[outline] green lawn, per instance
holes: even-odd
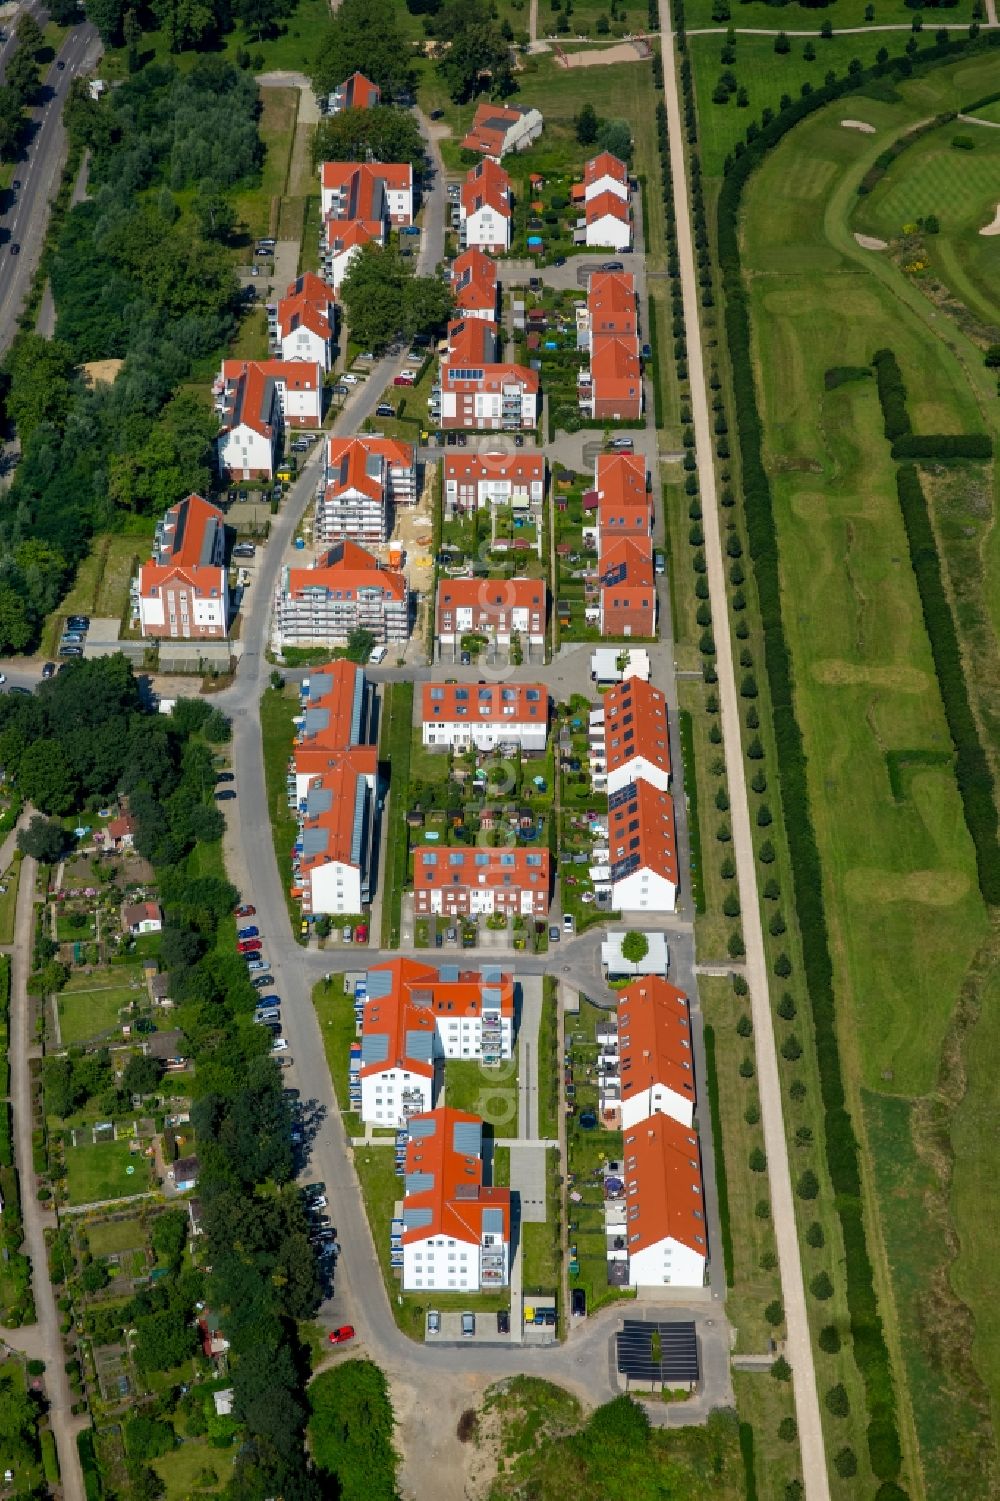
[[[969,311],[988,325],[1000,325],[1000,281],[996,238],[981,236],[980,228],[991,223],[1000,200],[1000,129],[970,129],[956,121],[929,133],[897,158],[870,195],[859,201],[855,219],[858,230],[891,240],[900,240],[906,225],[911,231],[916,221],[933,214],[940,222],[940,233],[908,238],[900,253],[904,265],[923,262],[928,270],[912,274],[916,285],[931,294],[937,281],[943,282]],[[950,143],[958,134],[975,142],[974,151],[955,150]]]
[[[761,404],[781,561],[785,624],[808,763],[811,810],[820,846],[848,1103],[871,1160],[874,1186],[866,1207],[877,1216],[876,1277],[891,1276],[893,1300],[879,1289],[901,1397],[904,1450],[925,1472],[928,1496],[944,1489],[986,1495],[983,1466],[993,1445],[983,1391],[1000,1396],[1000,1350],[987,1266],[998,1195],[979,1148],[996,1116],[988,1081],[1000,1046],[999,1012],[981,974],[995,958],[949,754],[950,746],[901,520],[873,381],[824,390],[824,371],[837,364],[867,365],[877,347],[892,346],[902,368],[915,432],[998,430],[992,379],[962,328],[936,311],[888,256],[862,251],[853,241],[856,183],[899,129],[980,96],[995,85],[996,59],[980,56],[901,85],[898,99],[844,98],[797,128],[768,156],[744,195],[744,236]],[[971,572],[979,602],[991,595],[989,549],[969,546],[956,517],[943,531],[944,562],[961,589]],[[970,632],[973,694],[997,679],[997,643],[985,608],[958,611],[959,630]],[[972,466],[949,490],[929,487],[937,521],[965,475],[986,532],[995,530],[996,479]],[[946,1161],[952,1129],[955,1154],[972,1148],[958,1192],[928,1166]],[[968,184],[949,183],[941,205],[957,219],[972,201]],[[929,764],[912,764],[898,800],[890,787],[889,767],[913,751]],[[931,145],[915,148],[915,179],[944,170]],[[874,137],[842,129],[843,118],[866,119],[877,127]],[[973,1035],[955,1029],[961,994],[966,1018],[978,1016]],[[973,1315],[975,1334],[950,1292],[957,1285]],[[951,1084],[974,1059],[965,1096]],[[956,176],[977,155],[954,152]]]
[[[731,0],[731,20],[721,22],[713,19],[712,13],[719,0],[685,0],[685,22],[689,31],[709,27],[724,29],[727,24],[740,29],[764,28],[774,30],[784,27],[787,31],[818,31],[823,22],[829,20],[835,30],[865,26],[868,0],[838,0],[820,9],[800,3],[789,3],[778,7],[756,0]],[[874,25],[902,25],[909,29],[915,12],[901,0],[874,0]],[[972,0],[959,0],[958,4],[945,10],[927,12],[924,17],[925,29],[932,30],[935,23],[956,24],[972,19]]]
[[[134,1216],[121,1220],[109,1220],[88,1225],[86,1231],[90,1251],[95,1256],[104,1256],[136,1249],[143,1247],[146,1242],[147,1234],[140,1221]]]
[[[122,1197],[143,1192],[149,1188],[150,1175],[148,1161],[140,1154],[131,1154],[128,1142],[114,1141],[95,1145],[91,1143],[66,1148],[66,1178],[70,1205],[75,1205]],[[134,1173],[129,1175],[126,1170],[130,1166],[134,1168]]]
[[[516,1137],[518,1133],[518,1071],[516,1058],[496,1069],[485,1067],[476,1060],[448,1060],[445,1065],[445,1102],[450,1107],[479,1115],[492,1127],[497,1137]]]
[[[144,993],[119,986],[98,989],[66,991],[57,998],[60,1035],[63,1044],[68,1047],[115,1030],[118,1026],[121,1010]]]
[[[995,125],[1000,125],[1000,99],[977,109],[973,112],[974,119],[988,121]]]
[[[0,894],[0,944],[8,945],[13,943],[15,915],[21,865],[20,859],[15,859],[4,875],[3,880],[6,890]]]
[[[189,1501],[192,1496],[216,1493],[231,1477],[237,1449],[215,1448],[207,1437],[187,1440],[168,1454],[152,1462],[152,1466],[162,1482],[164,1501]]]
[[[293,933],[298,933],[299,919],[298,904],[289,896],[292,880],[291,852],[297,832],[297,822],[293,810],[289,809],[286,776],[294,735],[293,717],[298,713],[298,696],[293,685],[286,689],[268,688],[260,699],[260,719],[268,806],[275,854],[287,903]]]
[[[803,53],[809,39],[791,38],[791,50],[785,55],[775,54],[773,37],[736,35],[736,61],[727,67],[719,60],[726,36],[692,36],[689,45],[699,113],[699,149],[706,176],[720,175],[725,156],[744,135],[750,121],[759,121],[765,106],[777,111],[783,93],[797,99],[804,81],[818,87],[830,69],[841,77],[854,57],[869,65],[883,45],[901,53],[906,37],[901,35],[895,48],[892,34],[871,33],[814,40],[815,60],[806,62]],[[740,108],[733,93],[726,103],[717,104],[711,99],[722,72],[732,72],[738,85],[747,90],[748,104]],[[799,182],[804,204],[813,192],[814,175],[802,164]],[[784,10],[771,12],[771,24],[785,24],[791,29],[795,24]],[[854,117],[867,121],[867,101],[860,101]],[[837,119],[850,117],[843,110]],[[845,137],[859,134],[845,130]],[[744,24],[741,13],[736,25]]]
[[[254,71],[288,70],[298,72],[308,71],[314,57],[317,40],[329,20],[329,11],[326,0],[299,0],[293,14],[282,24],[276,37],[263,41],[239,26],[222,38],[221,54],[232,61],[239,50],[247,50],[254,61]],[[147,58],[160,62],[172,62],[183,72],[193,67],[201,54],[191,51],[171,56],[166,32],[151,31],[143,34],[142,49]],[[102,62],[102,76],[112,80],[127,77],[127,55],[124,48],[106,50]]]
[[[81,560],[71,589],[43,624],[40,650],[46,655],[54,657],[65,618],[74,612],[123,619],[129,599],[129,583],[142,559],[148,556],[152,535],[152,522],[148,518],[130,517],[121,531],[100,534],[93,539],[88,554]]]
[[[321,980],[313,989],[313,1000],[322,1035],[327,1063],[337,1100],[344,1114],[345,1128],[350,1136],[363,1135],[364,1127],[359,1115],[346,1111],[348,1099],[348,1064],[351,1044],[357,1037],[352,998],[345,996],[343,976],[334,975],[329,983]]]
[[[414,687],[413,683],[395,683],[384,686],[379,750],[380,760],[390,765],[386,868],[384,872],[382,911],[382,947],[395,947],[399,942],[402,894],[407,879],[408,839],[405,820],[409,804],[410,761]]]

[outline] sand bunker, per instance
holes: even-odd
[[[840,122],[842,127],[859,131],[868,134],[872,134],[876,133],[875,127],[869,123],[853,119],[845,119]]]
[[[856,232],[854,236],[857,244],[862,248],[867,250],[876,251],[887,249],[887,242],[879,238],[863,234]]]
[[[952,905],[961,900],[969,890],[970,880],[963,872],[944,870],[893,872],[876,868],[854,867],[845,873],[845,888],[848,896],[855,902],[888,904],[903,901],[938,907]]]
[[[1000,235],[1000,204],[998,204],[996,210],[993,221],[979,231],[980,235],[987,237],[992,237]]]

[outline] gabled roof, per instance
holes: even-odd
[[[614,503],[649,503],[646,462],[642,454],[618,453],[599,454],[595,464],[595,487],[599,500],[606,499]]]
[[[692,1131],[665,1115],[657,1115],[625,1133],[623,1148],[623,1172],[626,1188],[626,1214],[627,1246],[630,1256],[670,1238],[703,1256],[707,1256],[707,1236],[698,1139]]]
[[[438,1110],[410,1117],[404,1175],[403,1244],[413,1244],[438,1235],[460,1242],[480,1244],[484,1230],[501,1235],[504,1242],[510,1239],[510,1190],[483,1186],[482,1119],[444,1106]]]
[[[319,558],[314,568],[290,568],[286,570],[287,590],[291,595],[300,595],[311,590],[339,591],[347,601],[353,598],[357,589],[377,588],[384,594],[402,603],[407,595],[405,578],[401,572],[381,566],[371,554],[353,542],[340,540]]]
[[[624,880],[637,870],[648,869],[676,887],[678,874],[673,798],[643,779],[621,789],[609,798],[609,856],[612,882]]]
[[[274,433],[272,419],[276,397],[276,390],[273,377],[262,362],[235,360],[223,360],[220,379],[223,401],[221,415],[221,422],[223,433],[243,425],[270,439]]]
[[[303,699],[295,751],[297,767],[300,756],[314,750],[321,751],[323,755],[361,745],[365,719],[365,701],[366,681],[364,672],[358,665],[346,660],[339,660],[310,671],[308,690]]]
[[[414,892],[460,890],[468,885],[481,889],[548,892],[550,883],[550,856],[547,849],[507,848],[460,848],[421,846],[414,853]]]
[[[456,304],[459,309],[487,307],[495,312],[497,297],[497,270],[495,262],[478,247],[472,246],[456,258],[452,265],[452,286]]]
[[[192,493],[167,511],[160,526],[155,562],[161,565],[169,563],[181,567],[197,567],[209,564],[219,544],[221,532],[225,525],[222,511],[198,495]]]
[[[616,396],[637,396],[641,394],[641,367],[635,335],[623,336],[612,334],[593,334],[590,361],[590,369],[595,395],[602,398],[610,398]]]
[[[486,205],[502,217],[509,217],[511,212],[510,193],[510,178],[506,171],[488,156],[468,172],[461,189],[461,203],[466,214],[473,213]]]
[[[290,299],[301,296],[307,297],[318,306],[322,307],[335,302],[335,292],[317,273],[305,272],[299,276],[286,287],[285,297]]]
[[[626,1101],[641,1095],[655,1085],[665,1086],[694,1105],[695,1087],[689,1004],[685,993],[659,976],[650,976],[634,982],[619,992],[617,1011],[619,1025],[618,1040],[621,1098]]]
[[[637,306],[633,274],[626,272],[605,272],[592,274],[588,290],[587,304],[592,326],[600,325],[606,331],[628,334],[635,334],[637,330]]]
[[[444,461],[444,476],[446,480],[469,481],[476,483],[487,480],[503,480],[528,484],[543,482],[545,473],[545,458],[544,453],[520,450],[509,454],[461,451],[458,455],[447,454]]]
[[[362,1078],[394,1068],[401,1068],[429,1079],[434,1078],[433,1045],[436,1025],[432,1014],[393,992],[384,997],[370,1000],[364,1006],[362,1021],[362,1061],[360,1073]]]
[[[451,722],[464,721],[501,727],[529,722],[547,725],[549,693],[545,684],[509,681],[504,683],[468,684],[426,683],[422,687],[421,722]]]
[[[359,866],[362,858],[365,796],[369,777],[377,772],[377,748],[365,746],[326,754],[328,764],[310,784],[298,839],[302,849],[298,857],[299,881],[302,874],[335,862]]]
[[[648,538],[638,541],[629,537],[616,539],[602,546],[599,564],[601,588],[606,591],[654,590],[654,579],[651,545]]]
[[[464,149],[479,151],[493,155],[502,155],[508,131],[525,115],[531,112],[530,108],[517,106],[483,102],[477,108],[471,128],[461,143]]]
[[[669,778],[671,767],[666,696],[660,690],[638,677],[631,677],[611,687],[605,694],[603,702],[606,770],[612,772],[626,766],[637,757],[641,757],[664,772]]]
[[[379,105],[381,97],[381,89],[359,71],[355,71],[337,87],[334,92],[340,98],[342,109],[370,109]]]
[[[504,615],[515,609],[526,609],[544,614],[546,598],[546,585],[544,580],[524,578],[496,581],[478,578],[452,578],[439,581],[437,599],[438,609],[472,607],[482,614],[497,616]]]
[[[461,366],[480,366],[494,363],[496,359],[498,328],[496,323],[490,320],[478,318],[464,318],[450,322],[447,329],[448,352],[445,358],[446,363]]]
[[[625,163],[611,153],[603,151],[585,164],[584,175],[585,186],[590,186],[608,176],[624,186],[628,184],[628,169]]]
[[[587,225],[592,224],[608,216],[628,225],[630,221],[628,202],[609,190],[606,190],[597,194],[587,201],[585,207],[585,218]]]
[[[357,492],[377,500],[384,499],[389,468],[412,469],[414,463],[413,446],[401,441],[358,436],[345,439],[331,437],[328,447],[325,494],[331,498],[346,492]]]

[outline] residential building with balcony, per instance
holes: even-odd
[[[228,626],[229,604],[226,562],[225,522],[222,511],[194,493],[169,509],[155,528],[152,558],[139,568],[139,611],[142,637],[195,640],[226,638]]]
[[[333,290],[319,277],[312,273],[306,273],[290,284],[284,297],[268,308],[269,329],[273,343],[284,362],[301,361],[321,365],[325,373],[332,365],[336,318],[336,308]]]
[[[381,89],[357,70],[328,95],[326,110],[327,114],[334,116],[351,109],[367,110],[378,107],[381,101]]]
[[[498,163],[507,154],[528,149],[542,132],[544,122],[541,113],[533,107],[489,102],[482,102],[477,107],[471,128],[461,142],[463,149],[478,152]]]
[[[629,1286],[639,1288],[702,1288],[708,1255],[706,1218],[698,1138],[691,1130],[666,1115],[657,1115],[624,1132],[623,1173],[625,1184],[625,1229],[627,1241]]]
[[[544,753],[547,740],[549,694],[544,684],[512,682],[469,684],[451,683],[427,683],[423,685],[421,706],[422,742],[425,747],[443,747],[461,751],[471,747],[486,752],[513,745],[527,753]]]
[[[451,283],[456,310],[460,318],[476,318],[490,322],[496,322],[499,310],[499,286],[495,262],[474,244],[456,257],[451,266]]]
[[[445,455],[443,471],[443,496],[446,515],[468,514],[482,508],[509,506],[515,511],[540,512],[545,495],[545,455],[540,452],[517,450],[512,454],[460,451]]]
[[[631,677],[607,690],[599,707],[591,711],[589,729],[591,773],[597,789],[613,794],[637,780],[647,781],[662,791],[670,791],[671,761],[666,696],[657,688],[637,677]]]
[[[284,645],[319,646],[346,645],[352,630],[365,629],[380,643],[402,643],[408,639],[410,624],[410,600],[405,578],[401,572],[382,566],[375,557],[353,542],[342,541],[335,544],[309,568],[283,567],[275,593],[273,638],[278,651]]]
[[[479,1117],[446,1107],[408,1117],[402,1208],[403,1291],[484,1293],[507,1286],[511,1235],[510,1190],[484,1184],[483,1122]]]
[[[611,335],[627,339],[637,338],[639,331],[638,307],[633,274],[626,272],[595,272],[590,277],[586,303],[577,305],[577,324],[578,346],[589,351],[594,335]]]
[[[589,201],[609,192],[627,204],[629,197],[629,185],[628,168],[624,162],[609,152],[604,151],[586,162],[584,170],[584,200]]]
[[[624,913],[671,912],[675,910],[679,879],[673,801],[671,794],[643,779],[624,786],[609,796],[608,832],[608,863],[595,881],[607,891],[614,909]]]
[[[498,580],[471,577],[467,578],[442,578],[438,583],[436,613],[436,636],[442,646],[458,647],[464,634],[475,633],[498,645],[509,647],[513,636],[536,648],[544,648],[546,621],[547,588],[544,580],[525,578]]]
[[[616,1069],[620,1084],[621,1128],[629,1130],[656,1116],[666,1115],[688,1130],[693,1130],[696,1096],[689,1002],[685,993],[662,977],[648,976],[634,982],[618,993],[618,1037]]]
[[[507,172],[488,157],[469,171],[463,184],[459,201],[460,223],[460,239],[463,249],[475,247],[496,255],[505,253],[510,248],[513,204],[510,180]]]
[[[318,494],[315,517],[315,535],[317,542],[323,545],[347,539],[371,548],[383,545],[391,534],[393,506],[412,505],[416,498],[416,465],[413,445],[400,440],[363,436],[329,439],[324,479]]]
[[[592,334],[590,342],[590,366],[578,372],[578,398],[581,411],[590,419],[639,423],[642,419],[644,404],[642,371],[637,338],[633,335]]]
[[[414,911],[419,916],[431,915],[451,917],[504,915],[511,916],[545,917],[549,910],[551,890],[551,861],[548,849],[514,848],[439,848],[423,844],[414,853]]]

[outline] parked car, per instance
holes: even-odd
[[[384,662],[388,654],[388,646],[381,644],[374,647],[371,652],[369,659],[370,665],[379,665]]]
[[[656,574],[661,575],[665,574],[666,570],[666,561],[665,554],[657,549],[654,553],[654,566]]]
[[[342,383],[348,386],[355,386],[361,383],[360,377],[352,372],[349,372],[342,375],[341,379]]]
[[[266,962],[261,958],[255,955],[247,955],[248,965],[248,972],[252,974],[265,970],[267,966]]]
[[[574,934],[575,930],[575,921],[572,914],[566,913],[563,918],[563,930],[565,934],[570,935]]]
[[[586,1292],[584,1288],[577,1287],[571,1290],[571,1312],[574,1317],[582,1317],[586,1316]]]
[[[231,783],[235,781],[235,776],[233,772],[222,771],[216,774],[216,780],[217,784]]]
[[[240,954],[248,954],[259,953],[262,949],[262,941],[258,938],[243,940],[239,941],[237,947]]]
[[[510,1320],[508,1310],[502,1309],[497,1311],[496,1319],[497,1325],[497,1332],[500,1334],[509,1334],[510,1330]]]
[[[61,638],[62,644],[81,644],[84,639],[84,633],[67,629],[63,633]]]
[[[283,1053],[288,1051],[288,1041],[282,1036],[278,1035],[273,1040],[271,1049],[272,1053]]]
[[[234,909],[234,916],[237,918],[248,918],[256,915],[256,908],[251,904],[241,904]]]
[[[330,1332],[329,1337],[329,1342],[336,1345],[348,1342],[355,1338],[355,1330],[353,1326],[349,1325],[345,1325],[337,1328]]]
[[[280,1012],[278,1008],[272,1007],[268,1007],[255,1011],[254,1016],[254,1022],[258,1024],[275,1023],[280,1026]]]
[[[632,452],[634,448],[634,444],[631,438],[618,437],[610,439],[608,445],[610,449],[625,452]]]
[[[366,924],[360,924],[356,926],[354,934],[354,943],[366,943],[368,940],[368,929]]]
[[[89,629],[90,621],[89,617],[82,615],[72,615],[67,618],[66,625],[67,629],[75,630],[85,632]]]
[[[223,788],[216,791],[214,795],[216,801],[225,801],[234,800],[237,796],[236,791],[230,788]]]
[[[475,1335],[476,1325],[475,1313],[470,1312],[466,1312],[461,1315],[461,1332],[463,1337],[472,1337]]]
[[[250,926],[238,930],[237,937],[242,940],[251,939],[260,937],[260,931],[258,927],[254,926]]]
[[[560,941],[561,935],[559,927],[555,925],[550,925],[548,934],[550,943],[557,943]]]
[[[622,261],[618,260],[603,262],[599,269],[603,272],[619,272],[624,270],[624,265]]]
[[[440,1312],[433,1310],[429,1310],[427,1316],[427,1334],[439,1334],[441,1330],[441,1319]]]
[[[256,989],[261,990],[274,983],[273,975],[269,974],[257,975],[251,982]]]
[[[376,416],[391,418],[395,417],[395,408],[392,404],[383,402],[378,404],[376,408]]]
[[[82,658],[83,654],[83,648],[79,645],[66,644],[59,647],[57,655],[66,658]]]
[[[53,677],[56,671],[56,667],[54,663],[48,662],[43,665],[41,676],[43,680],[47,680]]]
[[[395,377],[393,382],[394,386],[407,387],[411,387],[415,385],[415,378],[413,373],[405,371]]]

